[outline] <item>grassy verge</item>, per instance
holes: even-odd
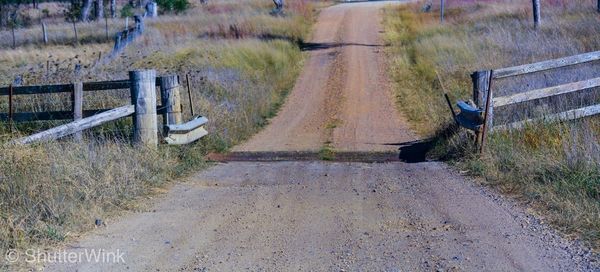
[[[148,28],[148,34],[110,63],[85,66],[79,75],[73,74],[73,63],[94,61],[95,50],[111,49],[103,45],[90,45],[68,48],[62,45],[53,46],[37,51],[25,48],[0,53],[0,62],[14,68],[3,70],[2,82],[21,74],[26,85],[54,82],[68,82],[78,79],[89,81],[125,79],[129,70],[151,68],[163,74],[189,75],[195,111],[209,118],[209,135],[196,144],[180,147],[161,146],[158,151],[133,149],[129,144],[131,120],[124,120],[107,125],[88,133],[86,139],[80,143],[65,141],[16,147],[2,144],[9,139],[57,124],[35,123],[17,125],[17,132],[10,133],[5,123],[0,125],[0,248],[0,253],[10,249],[46,248],[60,243],[81,232],[94,228],[95,219],[109,217],[116,212],[135,208],[135,200],[148,194],[172,180],[207,165],[203,158],[208,152],[223,151],[246,139],[267,123],[267,119],[274,115],[293,85],[302,65],[303,55],[296,41],[302,40],[308,33],[315,14],[310,1],[291,1],[285,17],[270,18],[267,6],[262,4],[242,5],[232,1],[213,1],[206,9],[217,9],[219,15],[229,20],[242,19],[250,25],[264,25],[264,28],[250,28],[273,37],[285,33],[293,38],[264,39],[254,34],[235,38],[227,37],[200,37],[193,35],[173,35],[160,21]],[[60,109],[69,105],[69,97],[57,95],[24,98],[16,102],[19,111]],[[107,91],[84,97],[85,107],[94,108],[114,107],[129,103],[129,98],[118,91]],[[172,28],[180,20],[182,28],[187,27],[190,16],[183,19],[162,20]],[[49,58],[61,58],[60,65],[48,71],[45,64]],[[192,118],[188,112],[187,93],[183,92],[184,108],[185,118]],[[11,268],[2,260],[0,268]]]
[[[436,137],[440,142],[430,156],[447,159],[474,175],[485,177],[485,182],[530,203],[540,215],[569,235],[581,238],[597,247],[600,242],[600,120],[596,118],[554,125],[534,124],[520,131],[497,133],[490,136],[488,147],[482,156],[474,156],[470,141],[464,131],[452,129],[452,120],[435,73],[439,72],[452,99],[471,99],[470,73],[477,70],[505,67],[596,50],[600,47],[597,37],[600,33],[596,27],[598,20],[591,0],[576,4],[558,1],[544,8],[545,22],[540,30],[533,30],[525,4],[512,1],[500,1],[477,3],[458,1],[447,10],[447,22],[441,26],[435,10],[431,13],[422,13],[418,4],[388,9],[386,13],[386,36],[391,63],[391,74],[394,79],[398,105],[410,120],[414,129],[425,137]],[[523,88],[523,85],[513,86],[506,84],[499,89]]]

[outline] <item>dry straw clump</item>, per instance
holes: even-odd
[[[600,172],[600,123],[597,117],[570,123],[554,124],[533,124],[523,130],[492,134],[484,156],[473,156],[471,142],[462,132],[449,134],[452,121],[443,97],[440,84],[436,78],[436,70],[441,74],[447,89],[453,99],[471,100],[471,80],[469,76],[472,71],[505,67],[593,51],[600,49],[600,30],[596,27],[600,22],[595,9],[595,1],[554,1],[544,5],[543,25],[537,31],[533,27],[528,1],[453,1],[448,5],[446,24],[439,24],[438,9],[426,14],[420,11],[422,3],[390,9],[386,13],[386,39],[390,45],[391,73],[396,82],[395,89],[399,106],[412,121],[413,127],[423,135],[439,136],[440,143],[432,154],[451,159],[475,175],[484,176],[487,182],[532,203],[550,221],[569,233],[583,238],[595,246],[600,240]],[[600,76],[597,68],[598,62],[566,69],[495,82],[496,95],[506,95]],[[529,114],[547,114],[566,104],[578,106],[600,103],[599,90],[591,90],[588,95],[577,97],[561,97],[560,101],[541,101],[547,105],[535,107]],[[498,122],[507,122],[511,116],[525,111],[521,109],[510,109],[510,114],[499,114]]]

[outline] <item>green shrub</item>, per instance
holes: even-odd
[[[186,0],[158,0],[157,3],[158,5],[163,11],[170,12],[180,13],[185,11],[190,7],[190,3]]]
[[[126,17],[130,17],[134,16],[133,7],[132,5],[128,4],[125,4],[121,10],[121,17],[126,18]]]

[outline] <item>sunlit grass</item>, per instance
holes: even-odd
[[[600,124],[598,117],[575,122],[556,124],[532,124],[523,130],[508,132],[498,132],[491,135],[483,155],[475,155],[472,141],[463,130],[449,135],[445,133],[453,123],[448,107],[443,98],[441,85],[434,73],[440,72],[443,83],[453,100],[468,100],[472,97],[470,73],[477,70],[494,69],[593,51],[600,49],[600,30],[596,27],[600,22],[593,1],[557,1],[545,6],[543,26],[536,31],[527,12],[530,2],[516,1],[457,1],[449,5],[446,24],[440,24],[437,11],[426,13],[420,12],[420,4],[388,9],[386,13],[386,41],[391,45],[388,50],[398,103],[399,107],[411,121],[413,128],[425,137],[440,137],[440,143],[431,155],[449,159],[472,174],[485,177],[487,183],[530,202],[547,220],[570,234],[576,235],[597,246],[600,239]],[[526,78],[496,83],[496,92],[502,95],[543,87],[549,81],[544,78]],[[578,71],[560,71],[550,77],[553,82],[566,82],[599,76],[597,67],[576,67]]]

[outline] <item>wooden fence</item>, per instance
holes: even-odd
[[[8,96],[8,113],[0,113],[0,119],[10,123],[17,122],[72,119],[73,122],[63,125],[16,140],[13,142],[24,144],[58,139],[66,136],[75,134],[77,138],[81,137],[80,132],[124,117],[133,116],[134,120],[133,143],[151,147],[156,147],[158,143],[158,133],[157,114],[162,114],[165,128],[165,141],[169,144],[187,144],[197,140],[207,134],[203,127],[208,120],[204,118],[196,118],[185,124],[182,124],[181,86],[179,77],[175,75],[165,76],[157,78],[155,70],[145,70],[129,72],[129,79],[103,82],[94,82],[36,86],[8,87],[0,88],[0,96]],[[72,107],[70,111],[36,112],[14,112],[14,95],[50,94],[54,93],[71,93]],[[132,104],[113,109],[105,109],[83,110],[83,93],[88,92],[117,89],[129,89]],[[156,87],[160,88],[160,96],[161,105],[157,107]]]
[[[587,92],[593,92],[595,88],[600,87],[600,78],[595,78],[532,90],[504,96],[496,97],[494,84],[495,80],[504,79],[563,68],[592,62],[600,60],[600,51],[597,51],[579,55],[501,69],[485,71],[478,71],[472,74],[473,88],[473,97],[474,105],[459,101],[458,106],[460,113],[456,116],[456,120],[460,125],[477,133],[478,142],[482,147],[485,140],[486,134],[494,130],[517,129],[521,128],[528,123],[538,121],[560,121],[571,120],[585,117],[600,114],[600,103],[593,105],[571,109],[561,112],[549,114],[538,118],[527,118],[522,120],[512,121],[506,124],[498,125],[494,124],[494,113],[502,110],[511,105],[517,105],[563,95],[581,95]]]
[[[139,16],[134,16],[135,23],[134,27],[128,28],[121,32],[118,32],[115,37],[115,42],[112,53],[109,56],[113,57],[124,49],[128,45],[133,42],[136,38],[142,35],[144,31],[144,26],[143,17]]]

